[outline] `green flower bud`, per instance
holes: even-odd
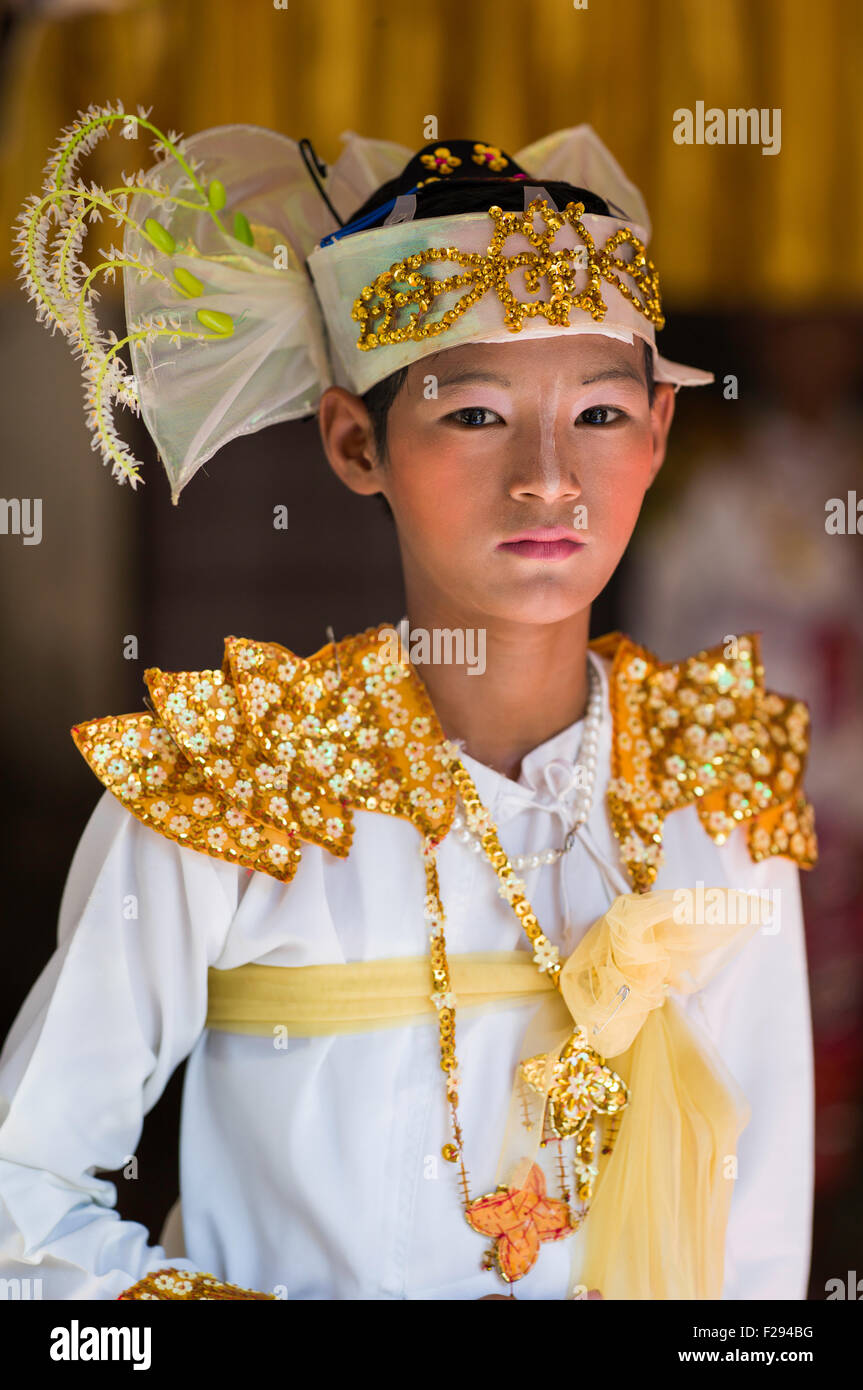
[[[248,246],[254,246],[254,238],[247,217],[241,212],[236,212],[234,216],[233,225],[233,232],[235,237]]]
[[[196,317],[203,327],[207,328],[221,336],[230,336],[234,330],[234,322],[230,315],[216,310],[201,309],[197,312]]]
[[[173,272],[175,280],[183,291],[190,296],[198,296],[202,294],[204,288],[202,282],[188,270],[183,267],[177,267]]]
[[[222,182],[218,180],[213,180],[210,184],[208,190],[208,200],[210,208],[214,211],[218,211],[225,207],[226,201],[226,193],[225,188]]]
[[[173,254],[176,248],[176,243],[173,237],[161,224],[151,217],[147,217],[144,223],[144,231],[161,251],[169,255]]]

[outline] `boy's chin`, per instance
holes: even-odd
[[[590,606],[596,596],[590,591],[568,589],[564,591],[548,587],[533,592],[509,595],[499,589],[488,593],[480,603],[483,614],[491,621],[518,623],[531,626],[540,626],[564,622],[574,618]]]

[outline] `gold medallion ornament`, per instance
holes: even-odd
[[[444,333],[491,289],[504,307],[504,324],[513,332],[521,331],[524,319],[540,315],[553,324],[568,327],[572,310],[586,310],[596,322],[603,319],[608,309],[600,292],[603,279],[615,287],[632,306],[660,330],[664,326],[658,276],[642,241],[627,226],[616,229],[599,249],[583,220],[584,204],[570,202],[562,212],[555,211],[546,199],[536,198],[524,213],[505,212],[497,205],[488,209],[494,228],[487,252],[468,252],[453,246],[428,248],[403,258],[363,287],[353,304],[352,317],[362,325],[356,347],[367,350],[407,340],[417,341]],[[517,298],[508,277],[522,270],[528,293],[537,293],[544,278],[548,292],[541,298],[526,301]],[[464,290],[460,298],[435,321],[426,317],[440,296]],[[454,274],[437,277],[420,273],[425,264],[449,261],[462,269]],[[515,234],[526,238],[535,249],[504,255],[506,240]],[[557,232],[568,224],[582,244],[574,247],[554,244]],[[585,271],[585,286],[578,290],[575,277]],[[618,253],[627,244],[632,249],[628,258]],[[544,225],[540,230],[534,224],[538,217]]]
[[[627,1105],[628,1093],[625,1084],[590,1046],[585,1029],[578,1027],[553,1063],[551,1081],[544,1080],[550,1059],[546,1053],[529,1059],[521,1064],[521,1073],[527,1084],[541,1094],[547,1094],[549,1101],[547,1120],[549,1130],[556,1138],[566,1138],[583,1134],[595,1114],[616,1115]]]

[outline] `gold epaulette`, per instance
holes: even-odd
[[[210,1274],[187,1273],[171,1266],[147,1275],[119,1295],[117,1301],[152,1300],[195,1300],[202,1301],[225,1300],[275,1300],[275,1295],[256,1291],[220,1281]]]
[[[803,868],[812,868],[817,858],[813,811],[802,789],[808,749],[809,710],[803,702],[765,690],[758,633],[750,633],[717,645],[679,663],[665,664],[619,633],[601,640],[614,655],[610,692],[614,730],[611,776],[607,798],[610,818],[635,890],[649,890],[661,865],[663,821],[670,812],[694,804],[702,825],[717,845],[725,842],[737,825],[745,825],[750,856],[756,862],[775,854],[790,858]]]
[[[304,841],[341,857],[350,852],[355,808],[403,817],[440,841],[450,829],[456,805],[455,788],[442,749],[446,740],[422,680],[408,659],[396,660],[383,638],[395,630],[384,623],[302,659],[278,644],[228,637],[221,670],[171,673],[154,668],[144,673],[153,711],[88,721],[71,730],[77,746],[103,784],[140,820],[179,843],[287,882],[297,870]],[[668,813],[694,803],[706,832],[720,845],[737,825],[745,824],[752,859],[782,854],[808,869],[817,859],[812,812],[802,787],[808,744],[808,711],[802,702],[764,690],[757,634],[748,634],[676,664],[665,664],[618,632],[592,642],[593,649],[611,659],[612,765],[607,805],[626,869],[635,891],[649,890],[662,862],[663,823]]]
[[[425,834],[446,831],[455,809],[455,789],[435,752],[444,737],[423,684],[410,664],[381,660],[387,651],[378,635],[383,624],[303,659],[277,644],[227,637],[222,669],[170,674],[155,667],[144,672],[154,711],[93,720],[72,729],[74,741],[98,777],[136,817],[168,838],[214,856],[289,882],[299,863],[301,842],[320,845],[339,857],[349,854],[355,807],[408,818]]]

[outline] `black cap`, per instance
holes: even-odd
[[[363,218],[366,228],[374,224],[371,216],[377,208],[388,208],[398,196],[413,193],[417,200],[415,218],[426,218],[450,213],[484,211],[496,204],[507,211],[524,210],[524,183],[543,187],[560,210],[570,202],[582,202],[587,213],[609,215],[609,205],[596,194],[563,182],[536,178],[501,148],[482,141],[450,139],[431,142],[421,148],[408,162],[398,176],[383,185],[352,213],[347,226]]]

